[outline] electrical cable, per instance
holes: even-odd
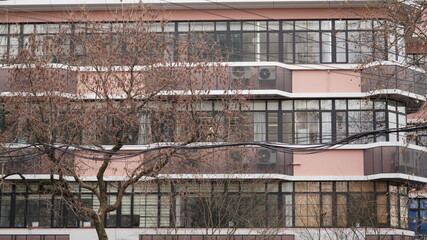
[[[209,11],[204,10],[190,7],[185,5],[171,2],[165,0],[161,0],[167,3],[194,10],[199,11],[205,12],[211,14],[232,20],[236,21],[237,19],[232,18],[224,15],[213,13]],[[277,20],[261,14],[255,13],[250,11],[232,7],[225,4],[219,4],[236,10],[237,10],[252,14],[256,16],[260,16],[266,19],[271,20]],[[343,40],[346,42],[350,42],[355,43],[361,45],[360,42],[348,40],[343,38],[339,40]],[[326,44],[333,47],[341,48],[338,46],[332,45],[332,43],[328,44],[327,42]],[[306,30],[312,31],[314,31],[308,28],[301,27],[299,27]],[[369,57],[373,55],[365,53],[361,53]],[[39,12],[31,11],[26,10],[29,12],[41,14]],[[264,29],[268,30],[268,27],[260,26],[257,27],[266,28]],[[318,41],[314,40],[314,42],[321,43],[319,39]],[[402,57],[407,57],[400,55],[396,55]],[[323,65],[321,64],[312,64],[315,65]],[[337,68],[335,69],[339,70],[343,69]],[[312,40],[307,38],[306,38],[306,40]],[[372,46],[364,45],[365,46],[371,47]],[[244,53],[239,54],[243,56]],[[268,54],[271,55],[277,55],[275,54]],[[344,46],[343,49],[347,49]],[[406,80],[404,79],[400,79],[404,81]],[[71,20],[67,18],[66,20]],[[340,39],[336,37],[335,35],[335,38]],[[327,64],[329,63],[325,63],[323,64]],[[333,69],[333,66],[329,66],[332,67]],[[373,30],[370,31],[373,32]],[[239,51],[241,51],[240,48]],[[231,48],[226,48],[229,49]]]
[[[271,147],[270,145],[266,145],[266,146]],[[117,153],[113,153],[118,155],[120,154]],[[325,65],[323,64],[317,64],[320,65]],[[338,69],[341,70],[343,69]],[[354,74],[353,76],[355,76]],[[378,74],[377,76],[379,76]],[[274,20],[275,20],[275,19],[274,18]],[[320,41],[319,42],[320,44]],[[313,69],[314,69],[314,68],[313,67]],[[253,143],[252,142],[252,144],[253,144]],[[260,144],[260,146],[261,146],[261,145]],[[183,149],[184,149],[184,148],[183,147]]]
[[[97,149],[76,145],[62,145],[58,146],[40,143],[36,144],[31,144],[24,147],[13,149],[16,151],[27,149],[31,147],[43,147],[52,149],[66,154],[84,159],[96,161],[102,161],[107,160],[112,162],[119,161],[124,161],[129,162],[129,158],[138,156],[157,151],[168,150],[205,150],[221,148],[240,147],[261,147],[275,150],[281,152],[299,154],[311,154],[334,149],[365,137],[372,136],[403,132],[413,132],[419,130],[427,130],[427,125],[422,125],[420,126],[413,126],[401,128],[384,129],[364,132],[356,134],[350,136],[335,142],[318,144],[307,146],[301,145],[297,146],[283,143],[259,142],[241,142],[219,143],[197,145],[181,145],[173,144],[153,147],[142,150],[136,150],[128,151],[124,150],[117,152],[115,152]],[[7,160],[0,160],[0,162],[11,162],[16,163],[34,160],[40,160],[33,157],[43,156],[46,153],[42,151],[30,154],[23,154],[16,156],[5,155],[5,152],[0,152],[0,158],[12,158]],[[102,157],[98,157],[93,155],[81,154],[76,153],[77,150],[82,151],[90,152],[97,155],[102,154],[112,156],[110,158]],[[15,157],[20,158],[16,160],[12,159]],[[69,148],[74,148],[71,150],[67,149]]]

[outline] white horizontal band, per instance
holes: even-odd
[[[379,174],[375,174],[364,176],[292,176],[280,174],[160,174],[156,177],[149,177],[141,178],[140,182],[146,181],[159,180],[229,180],[271,180],[294,181],[364,181],[387,180],[393,180],[410,181],[423,183],[427,183],[427,178],[399,173],[381,173]],[[24,174],[23,176],[28,180],[43,180],[50,179],[50,174]],[[106,181],[124,181],[128,178],[125,176],[107,176],[103,178]],[[96,176],[83,176],[79,178],[83,181],[97,181]],[[5,178],[8,180],[21,180],[21,177],[17,175],[12,175]],[[63,178],[68,181],[73,182],[74,178],[70,176],[67,176]],[[59,179],[57,175],[53,175],[55,179]]]

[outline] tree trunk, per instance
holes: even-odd
[[[94,220],[95,227],[98,237],[99,240],[108,240],[108,237],[105,230],[105,227],[103,219],[104,219],[104,216],[99,216],[98,214],[98,218]]]

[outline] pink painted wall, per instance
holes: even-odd
[[[364,176],[364,165],[363,150],[334,150],[312,154],[294,154],[294,175],[297,176]]]
[[[318,93],[341,92],[361,92],[361,74],[350,70],[329,70],[331,71],[323,70],[304,70],[300,71],[292,71],[292,93]]]
[[[285,169],[285,163],[283,158],[277,162],[277,166],[272,166],[269,164],[259,164],[259,161],[256,149],[252,148],[228,149],[218,148],[214,149],[201,150],[194,152],[192,151],[173,153],[165,166],[160,169],[160,174],[253,174],[282,173],[281,169]],[[160,155],[156,152],[124,158],[120,161],[116,160],[111,161],[104,176],[129,176],[131,172],[136,169],[140,171],[150,169],[155,166],[159,166],[161,162],[165,161],[164,155]],[[79,176],[96,176],[102,162],[84,158],[77,156],[75,159],[75,167],[76,171]],[[87,157],[102,157],[102,155],[97,155],[93,153],[82,152],[78,153]],[[233,152],[238,154],[233,156]]]
[[[134,157],[130,158],[127,158],[125,162],[124,159],[118,160],[113,160],[106,170],[105,176],[126,176],[130,175],[131,171],[133,170],[143,162],[143,155]],[[102,161],[98,161],[76,157],[75,160],[75,167],[76,171],[79,176],[96,176],[98,171],[102,164]],[[90,154],[86,152],[85,156],[90,156]],[[99,155],[97,156],[93,154],[94,157],[100,157]],[[84,154],[83,152],[80,154]]]
[[[361,77],[360,73],[349,70],[335,70],[331,71],[323,70],[292,70],[292,93],[331,93],[338,92],[336,93],[349,92],[361,92]],[[78,83],[78,93],[94,93],[87,90],[86,85],[90,79],[93,79],[93,76],[97,76],[97,73],[85,72],[77,75]],[[110,93],[115,94],[120,93],[119,87],[116,85],[115,90]],[[122,73],[124,78],[126,73],[118,72],[117,74],[119,77]]]
[[[102,96],[104,96],[107,94],[123,94],[124,90],[128,86],[121,83],[127,83],[130,74],[125,72],[115,71],[117,72],[111,71],[104,72],[111,77],[107,77],[101,73],[88,71],[86,72],[78,72],[77,79],[78,82],[77,87],[77,93],[82,94],[93,94],[97,93]],[[135,78],[135,86],[143,87],[143,79],[139,78]],[[133,88],[137,90],[137,87]],[[106,86],[106,88],[103,87]]]
[[[302,9],[244,9],[240,10],[234,9],[217,9],[195,10],[167,10],[156,14],[158,19],[165,19],[173,21],[187,21],[191,20],[195,21],[224,20],[261,20],[284,19],[347,19],[359,19],[365,17],[380,17],[379,12],[374,9],[356,8],[321,8],[309,9],[306,8]],[[122,17],[109,11],[95,11],[88,13],[64,11],[22,12],[12,12],[10,11],[0,15],[0,22],[59,22],[76,21],[89,18],[95,21],[114,20],[118,20],[122,19],[129,20],[129,16]],[[135,18],[140,17],[141,14],[136,13]]]

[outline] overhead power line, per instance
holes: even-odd
[[[386,129],[370,131],[355,134],[341,140],[333,142],[305,146],[274,142],[237,142],[202,144],[179,145],[179,143],[173,143],[153,146],[149,146],[145,149],[139,150],[121,150],[116,152],[90,147],[78,145],[53,145],[42,143],[37,143],[31,144],[8,151],[0,152],[0,163],[17,163],[29,161],[40,160],[36,158],[44,155],[48,153],[47,151],[57,151],[78,158],[95,161],[99,161],[110,160],[111,162],[120,161],[133,162],[130,158],[158,151],[167,150],[199,150],[220,149],[240,147],[261,147],[279,151],[279,152],[299,154],[312,154],[320,152],[332,150],[351,143],[362,138],[378,136],[391,133],[408,132],[412,132],[422,130],[427,130],[427,125],[414,126],[401,128]],[[15,155],[11,154],[11,151],[16,152],[25,152]],[[112,156],[111,158],[105,158],[106,154]]]

